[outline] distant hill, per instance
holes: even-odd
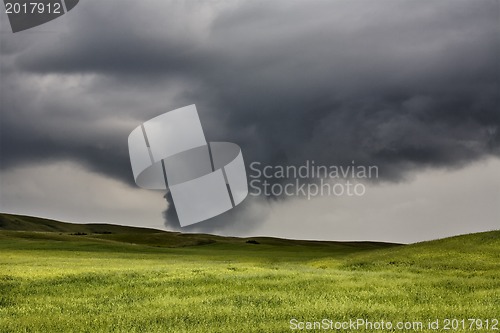
[[[82,233],[144,233],[161,232],[158,230],[147,228],[132,227],[107,224],[80,224],[56,221],[37,217],[0,213],[0,230],[21,231],[47,232]]]
[[[75,236],[83,237],[88,241],[113,241],[128,244],[138,244],[156,247],[180,247],[213,244],[211,243],[256,245],[277,246],[299,246],[311,248],[329,248],[333,250],[347,253],[375,249],[399,246],[400,244],[377,242],[345,242],[323,241],[293,240],[268,237],[253,237],[249,238],[227,237],[205,234],[199,234],[171,232],[154,229],[105,224],[83,224],[71,223],[29,216],[0,213],[0,235],[18,238],[65,240],[76,240]]]
[[[35,217],[0,213],[0,241],[12,241],[12,246],[42,246],[39,248],[56,248],[72,250],[85,249],[92,249],[128,251],[149,251],[154,248],[181,248],[214,245],[216,249],[234,253],[250,250],[256,254],[273,253],[292,256],[296,253],[309,253],[312,259],[316,256],[322,257],[329,254],[348,256],[344,264],[347,269],[397,267],[433,267],[437,265],[448,268],[462,267],[464,261],[479,261],[484,267],[500,260],[500,230],[452,237],[407,245],[378,242],[346,242],[295,240],[266,237],[253,237],[249,238],[227,237],[205,234],[191,234],[144,228],[105,224],[80,224],[63,222]],[[323,263],[321,259],[315,265],[327,267],[335,264],[327,259]]]

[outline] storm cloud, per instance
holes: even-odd
[[[477,160],[500,155],[500,69],[498,57],[500,53],[499,2],[494,0],[421,2],[417,1],[277,1],[235,2],[203,1],[186,3],[174,1],[92,1],[86,0],[65,17],[63,23],[52,22],[50,32],[6,34],[6,24],[2,22],[1,49],[2,58],[0,144],[2,170],[49,160],[73,160],[92,170],[134,186],[127,151],[127,136],[137,125],[161,113],[190,104],[197,105],[208,141],[230,141],[241,145],[247,165],[252,161],[276,165],[299,165],[308,159],[324,165],[348,165],[354,160],[357,164],[378,165],[380,180],[401,181],[408,174],[429,168],[458,168]],[[196,230],[209,231],[223,228],[224,223],[215,221],[199,225]],[[172,211],[166,213],[169,228],[178,228]]]

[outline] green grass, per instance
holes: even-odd
[[[254,238],[259,244],[245,243],[249,239],[229,238],[206,235],[190,235],[107,225],[77,225],[20,216],[1,214],[0,220],[0,332],[290,332],[290,320],[319,321],[324,318],[340,321],[361,318],[373,321],[422,321],[426,326],[429,320],[452,318],[500,319],[500,230],[409,245],[362,242],[356,243],[296,241],[267,238]],[[491,330],[471,329],[463,332],[495,332]],[[375,330],[360,329],[355,332],[371,332]],[[426,328],[420,332],[437,332]]]

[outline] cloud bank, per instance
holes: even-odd
[[[241,146],[247,163],[254,161],[277,165],[299,165],[308,159],[326,165],[366,164],[379,166],[380,180],[401,181],[409,174],[430,168],[459,168],[471,162],[500,154],[500,93],[498,0],[421,2],[417,1],[287,1],[225,2],[209,1],[189,2],[120,0],[103,2],[85,1],[61,20],[50,23],[49,31],[0,35],[1,69],[0,168],[4,170],[51,161],[75,161],[90,170],[134,186],[128,158],[126,139],[130,131],[145,120],[172,109],[196,103],[208,141],[231,141]],[[223,215],[219,221],[198,226],[197,231],[220,230],[232,216]],[[166,211],[169,228],[178,228],[171,212]],[[243,218],[235,227],[244,227]],[[9,30],[2,21],[2,32]]]

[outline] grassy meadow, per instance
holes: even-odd
[[[485,320],[500,319],[500,230],[408,245],[366,242],[326,242],[296,241],[268,238],[247,239],[173,233],[149,229],[114,226],[102,224],[88,225],[71,224],[16,215],[0,214],[0,332],[293,332],[290,320],[311,322],[326,319],[343,322],[360,318],[368,321],[423,322],[423,329],[391,330],[397,332],[429,332],[444,331],[443,323],[446,318],[464,319],[467,327],[449,331],[478,332],[495,332],[494,327],[469,327],[468,318]],[[361,332],[384,331],[362,328],[355,330],[347,328],[341,332]],[[428,322],[438,319],[439,330],[428,329]]]

